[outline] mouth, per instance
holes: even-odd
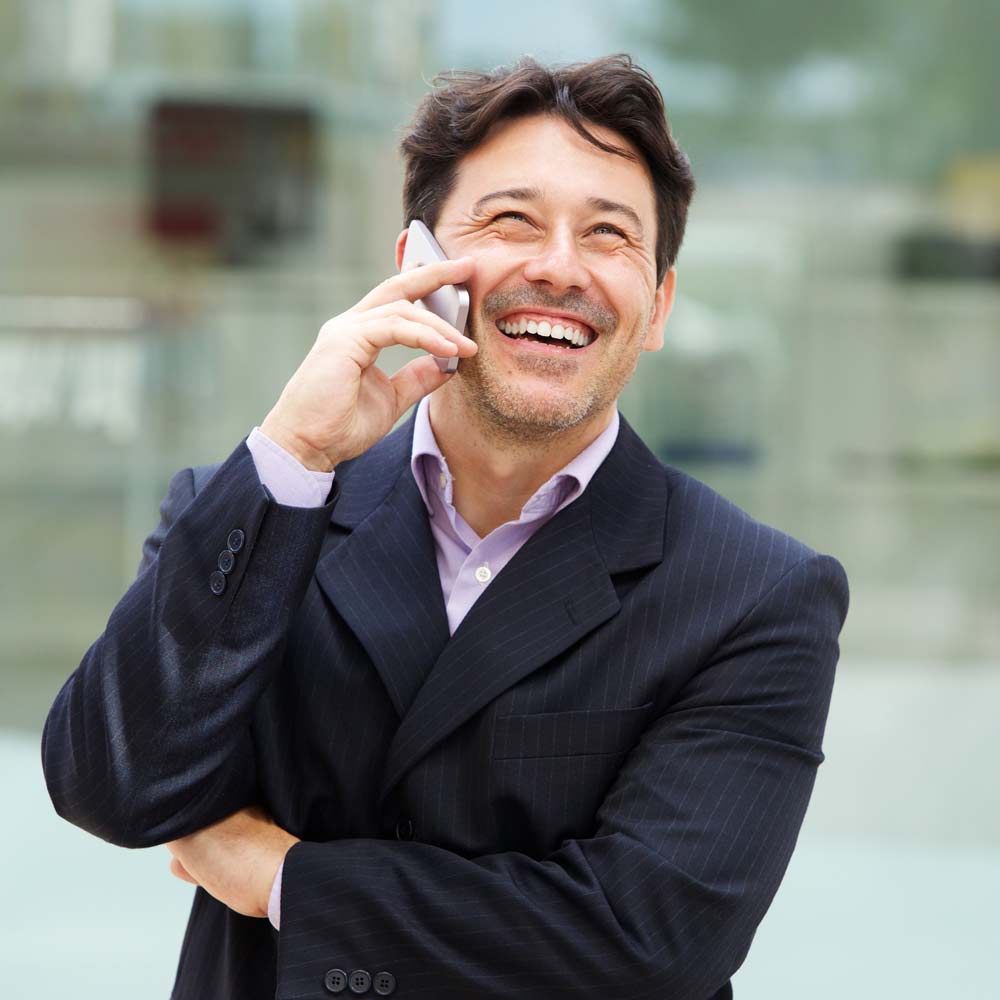
[[[574,317],[566,317],[528,312],[519,312],[510,314],[497,320],[495,326],[506,338],[524,343],[535,343],[561,351],[578,351],[583,350],[597,339],[597,333],[593,328]]]

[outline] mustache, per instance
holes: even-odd
[[[597,305],[579,293],[571,292],[561,296],[550,295],[538,288],[498,289],[484,296],[481,305],[481,312],[492,318],[519,309],[530,311],[532,306],[573,313],[581,317],[600,334],[611,332],[617,326],[618,316],[614,311]]]

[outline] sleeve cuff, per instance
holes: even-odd
[[[246,443],[251,454],[260,481],[269,491],[277,503],[285,506],[311,508],[325,505],[334,479],[334,471],[326,473],[307,469],[294,457],[255,426],[248,436]]]
[[[270,922],[276,930],[280,930],[280,914],[281,890],[284,861],[283,859],[276,873],[272,886],[269,898],[267,915]]]

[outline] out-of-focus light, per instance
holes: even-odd
[[[147,323],[148,313],[146,304],[138,299],[119,297],[47,296],[22,296],[0,295],[0,328],[22,330],[95,330],[107,332],[121,331],[128,332],[142,328]]]

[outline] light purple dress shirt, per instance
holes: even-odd
[[[450,632],[454,633],[473,604],[520,548],[550,518],[578,497],[584,490],[614,445],[619,429],[619,416],[616,409],[607,428],[588,446],[537,490],[522,508],[519,519],[502,524],[481,539],[452,504],[454,480],[431,428],[428,397],[423,398],[417,408],[411,454],[411,470],[428,512]],[[312,507],[324,504],[335,475],[307,470],[297,460],[255,427],[246,440],[261,483],[266,486],[278,503],[287,506]],[[268,917],[275,929],[280,929],[280,900],[283,862],[276,874],[269,899]]]

